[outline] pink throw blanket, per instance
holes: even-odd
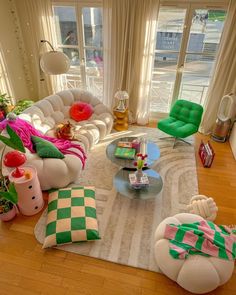
[[[64,154],[71,154],[76,156],[79,157],[82,163],[83,167],[84,168],[86,157],[85,153],[83,149],[79,144],[75,143],[72,142],[68,140],[60,139],[55,138],[44,135],[27,122],[19,118],[15,119],[17,120],[8,120],[6,119],[1,122],[0,123],[0,129],[5,129],[8,124],[17,134],[21,139],[25,147],[28,149],[33,153],[35,153],[31,139],[31,136],[37,136],[48,141],[52,143]],[[76,149],[79,151],[78,152],[70,150],[72,148]]]

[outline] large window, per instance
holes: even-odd
[[[57,48],[64,52],[71,59],[71,66],[69,72],[61,76],[64,89],[77,87],[89,90],[91,91],[101,98],[103,93],[103,50],[102,17],[102,9],[91,4],[93,6],[84,6],[78,2],[69,5],[67,4],[54,4],[53,7],[56,30]]]
[[[212,76],[213,69],[226,15],[226,11],[225,7],[205,7],[189,4],[174,6],[162,6],[159,11],[156,38],[156,44],[151,86],[151,110],[160,113],[165,113],[169,112],[171,104],[177,99],[184,99],[198,103],[203,104],[205,99],[210,80]]]

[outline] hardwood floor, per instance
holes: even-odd
[[[113,295],[149,295],[190,294],[163,275],[139,269],[128,267],[70,253],[52,249],[42,250],[40,244],[35,240],[33,232],[34,226],[41,214],[40,213],[32,217],[27,217],[19,216],[11,222],[0,224],[0,295],[21,295],[41,294],[76,295],[80,294]],[[236,161],[233,157],[228,143],[221,143],[211,142],[217,154],[211,169],[203,168],[197,154],[197,149],[201,140],[207,140],[207,137],[197,134],[195,142],[196,157],[199,186],[199,192],[205,194],[214,198],[219,208],[216,223],[223,224],[236,224]],[[236,293],[236,272],[235,270],[233,276],[228,283],[209,294],[220,295],[231,295]]]

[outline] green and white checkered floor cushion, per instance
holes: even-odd
[[[96,214],[95,192],[94,187],[76,187],[72,188],[68,188],[60,189],[49,194],[48,209],[46,231],[46,235],[43,247],[44,248],[82,241],[96,240],[100,239],[98,229]]]

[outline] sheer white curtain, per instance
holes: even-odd
[[[44,39],[49,41],[49,42],[53,43],[53,36],[55,36],[53,22],[53,18],[52,5],[51,0],[42,0],[38,1],[32,0],[22,0],[20,1],[15,1],[23,35],[25,47],[29,58],[30,67],[31,73],[33,77],[35,91],[38,99],[46,96],[54,92],[52,80],[49,75],[44,75],[41,71],[39,66],[39,62],[40,54],[44,51],[49,49],[45,43],[42,47],[40,40]]]
[[[118,90],[124,90],[128,91],[130,98],[130,103],[129,107],[138,123],[144,124],[148,123],[149,104],[149,91],[151,75],[151,71],[154,46],[156,23],[159,5],[159,1],[155,0],[103,0],[104,36],[104,103],[112,108],[114,104],[114,93]]]
[[[1,42],[0,43],[0,94],[2,94],[6,93],[10,98],[12,104],[15,104],[15,100],[13,94],[13,90],[11,84],[11,82],[9,78],[6,66],[6,62],[5,61],[3,52]]]
[[[236,0],[231,0],[228,10],[228,13],[222,36],[221,42],[214,72],[214,75],[209,87],[207,101],[206,100],[205,110],[201,126],[200,131],[206,134],[211,132],[213,126],[217,116],[218,109],[222,96],[232,92],[236,94]]]

